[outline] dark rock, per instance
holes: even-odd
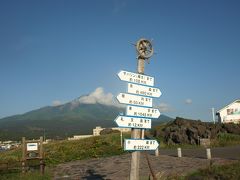
[[[199,120],[193,120],[185,119],[180,117],[176,117],[176,119],[172,122],[166,125],[166,127],[159,130],[155,130],[154,134],[156,138],[157,137],[163,137],[164,141],[168,144],[194,144],[192,145],[198,144],[200,139],[202,138],[206,139],[208,138],[213,139],[217,137],[219,133],[227,133],[240,134],[240,125],[234,124],[215,124],[208,122],[202,122]]]

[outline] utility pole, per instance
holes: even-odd
[[[151,57],[153,53],[153,49],[150,41],[145,39],[141,39],[137,42],[136,47],[138,55],[137,68],[137,73],[142,74],[144,74],[144,68],[145,60],[147,60]],[[140,153],[139,151],[136,151],[132,152],[131,166],[130,175],[130,180],[138,180],[139,178],[140,157]],[[137,129],[133,128],[131,132],[131,138],[134,139],[144,139],[144,130]]]
[[[214,124],[215,124],[215,111],[213,107],[212,109],[212,116]]]

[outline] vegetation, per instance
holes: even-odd
[[[221,146],[220,147],[232,145],[236,145],[240,144],[240,135],[233,134],[227,133],[221,133],[219,134],[218,134],[217,138],[212,140],[211,141],[211,146],[213,147],[217,147]]]
[[[80,160],[92,158],[97,158],[123,154],[124,153],[123,149],[120,145],[120,133],[113,133],[100,136],[93,137],[85,139],[70,141],[57,141],[44,145],[45,158],[45,162],[47,166],[47,172],[45,176],[41,176],[38,171],[30,172],[26,174],[21,174],[21,162],[21,148],[17,149],[0,153],[0,179],[50,179],[52,175],[51,174],[51,168],[58,164],[76,160]],[[207,169],[198,171],[186,177],[189,178],[193,176],[208,177],[212,177],[213,173],[217,177],[228,177],[232,180],[231,174],[235,175],[240,169],[240,161],[235,165],[222,166],[224,167],[216,166],[211,166]],[[223,133],[218,135],[217,139],[214,142],[213,146],[223,146],[236,144],[240,144],[240,136],[226,133]],[[160,141],[160,148],[175,148],[178,146],[169,145],[165,144],[162,136],[158,136],[158,141]],[[179,147],[197,147],[199,146],[181,145]],[[3,168],[4,163],[8,163],[8,168],[7,170]],[[223,175],[219,172],[224,169],[227,174]],[[147,137],[152,138],[150,133],[146,131]],[[125,138],[129,138],[131,134],[124,134]],[[11,168],[13,167],[20,167],[18,168]],[[235,177],[239,177],[239,175]],[[34,163],[30,164],[33,165]]]
[[[120,138],[119,134],[112,134],[110,135],[106,135],[93,137],[81,140],[71,141],[65,141],[53,143],[46,145],[45,149],[46,155],[46,163],[50,165],[53,165],[61,163],[75,160],[79,160],[92,158],[105,157],[109,156],[122,154],[124,153],[123,149],[120,145]]]
[[[239,180],[240,178],[240,161],[236,162],[238,163],[226,164],[228,165],[214,166],[209,166],[208,168],[199,170],[188,175],[183,179],[204,179],[202,180],[209,179],[224,179]]]
[[[52,176],[51,171],[47,170],[45,171],[44,175],[41,174],[37,171],[32,172],[28,172],[24,174],[19,170],[11,170],[9,171],[4,173],[0,173],[0,179],[3,180],[17,180],[15,179],[22,180],[49,180],[53,178],[51,178]]]
[[[45,159],[46,166],[51,168],[55,165],[66,162],[70,161],[87,159],[91,158],[95,158],[104,157],[115,155],[119,155],[124,153],[123,149],[120,144],[120,133],[115,133],[113,134],[103,135],[79,140],[69,141],[63,140],[65,141],[58,141],[54,142],[44,145]],[[25,175],[21,175],[21,162],[21,148],[17,149],[0,153],[0,175],[1,173],[0,179],[41,179],[43,176],[46,180],[50,178],[50,172],[44,176],[38,175],[37,176],[38,172],[32,172]],[[124,138],[129,138],[130,134],[123,134]],[[37,162],[31,162],[31,166],[36,166]]]

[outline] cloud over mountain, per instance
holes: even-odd
[[[107,105],[118,106],[116,102],[114,101],[113,94],[109,93],[105,93],[103,88],[101,87],[96,88],[93,92],[92,91],[89,95],[83,96],[79,98],[79,102],[83,104],[94,104],[98,103],[100,104]]]
[[[189,99],[189,98],[185,100],[185,104],[192,104],[192,99]]]
[[[52,106],[57,106],[62,105],[62,102],[58,100],[54,100],[52,103]]]

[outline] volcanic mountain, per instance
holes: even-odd
[[[114,120],[119,114],[123,114],[125,112],[125,108],[120,106],[116,103],[109,101],[113,99],[111,94],[104,95],[106,96],[100,99],[97,95],[92,93],[92,94],[86,96],[82,96],[70,102],[56,106],[48,106],[25,113],[21,115],[16,115],[0,119],[0,140],[20,140],[24,136],[30,139],[33,138],[37,138],[44,135],[48,138],[65,138],[71,136],[75,134],[92,134],[92,129],[97,126],[108,127],[115,127],[117,126]],[[159,118],[153,121],[153,125],[162,122],[173,120],[171,118],[163,115],[162,114]]]

